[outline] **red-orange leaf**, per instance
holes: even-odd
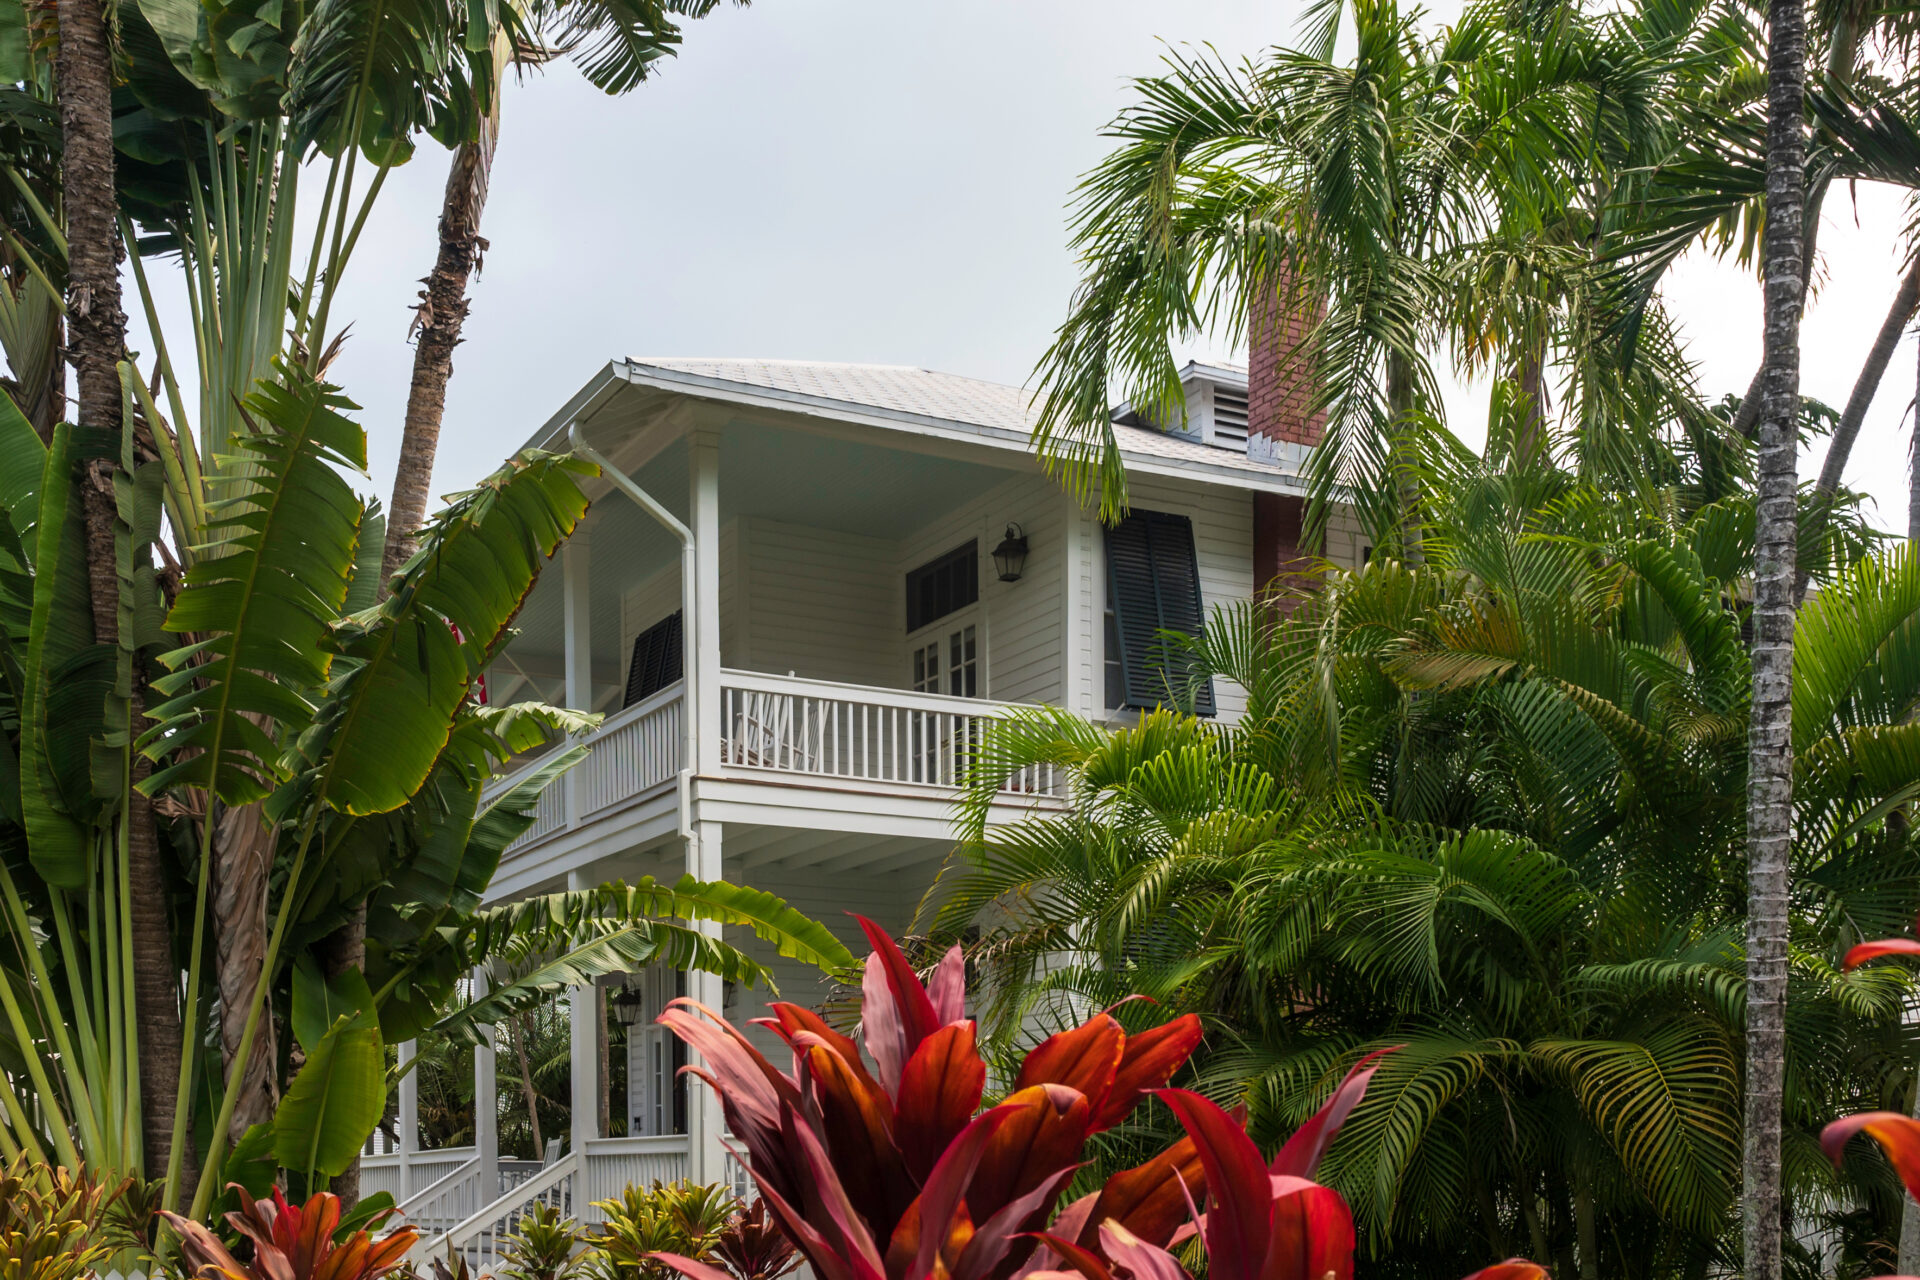
[[[1048,1083],[1069,1086],[1086,1096],[1090,1105],[1098,1109],[1112,1087],[1129,1039],[1118,1022],[1102,1012],[1076,1028],[1055,1034],[1031,1051],[1023,1061],[1015,1086],[1017,1090]]]
[[[872,1079],[855,1073],[831,1047],[812,1039],[809,1032],[796,1035],[796,1044],[807,1049],[805,1063],[812,1096],[818,1109],[820,1135],[848,1196],[881,1240],[885,1238],[915,1195],[915,1180],[910,1180],[892,1128],[894,1109]]]
[[[1512,1258],[1472,1273],[1464,1280],[1550,1280],[1550,1274],[1545,1267],[1525,1259]]]
[[[1189,1280],[1186,1272],[1175,1257],[1165,1250],[1135,1236],[1119,1224],[1111,1221],[1100,1224],[1099,1233],[1102,1251],[1117,1265],[1129,1272],[1133,1280]]]
[[[922,1041],[906,1064],[900,1084],[894,1120],[894,1138],[916,1185],[924,1181],[943,1151],[968,1124],[980,1102],[987,1070],[976,1049],[974,1024],[968,1020],[949,1024]]]
[[[1090,1246],[1102,1221],[1117,1221],[1133,1235],[1160,1248],[1168,1247],[1176,1230],[1189,1219],[1188,1195],[1199,1201],[1206,1189],[1206,1174],[1193,1138],[1185,1136],[1149,1161],[1108,1178],[1075,1238]]]
[[[863,985],[862,1026],[867,1048],[876,1063],[878,1079],[889,1095],[897,1098],[901,1073],[919,1043],[942,1025],[930,997],[895,942],[882,928],[864,916],[856,916],[874,948],[867,963]]]
[[[1920,1201],[1920,1122],[1895,1112],[1875,1111],[1849,1116],[1828,1124],[1822,1131],[1820,1142],[1823,1150],[1838,1167],[1847,1141],[1863,1130],[1879,1143],[1911,1196]]]
[[[1163,1025],[1126,1037],[1123,1053],[1111,1087],[1096,1107],[1095,1131],[1102,1131],[1124,1120],[1145,1092],[1164,1086],[1198,1045],[1202,1037],[1202,1028],[1197,1015],[1186,1014]]]
[[[1216,1280],[1258,1280],[1263,1258],[1267,1256],[1270,1237],[1273,1191],[1265,1161],[1243,1128],[1214,1103],[1190,1091],[1169,1088],[1158,1090],[1156,1096],[1167,1102],[1195,1142],[1205,1170],[1210,1203],[1204,1234],[1209,1260],[1209,1274]]]
[[[1330,1188],[1294,1176],[1271,1175],[1271,1236],[1261,1280],[1352,1280],[1355,1233],[1351,1213],[1340,1195]],[[1209,1262],[1214,1258],[1210,1241]],[[1209,1221],[1219,1210],[1209,1212]]]
[[[1888,955],[1920,956],[1920,939],[1895,938],[1861,943],[1851,947],[1843,960],[1842,971],[1850,971],[1862,964],[1874,959]]]
[[[984,1150],[966,1197],[976,1221],[984,1221],[1013,1199],[1023,1196],[1059,1171],[1078,1164],[1090,1127],[1092,1111],[1084,1095],[1064,1085],[1042,1084],[1015,1092],[997,1109],[1010,1113]]]

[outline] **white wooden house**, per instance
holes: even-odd
[[[588,757],[543,799],[536,827],[510,851],[493,885],[498,899],[645,875],[724,878],[773,891],[858,944],[850,910],[905,931],[948,853],[956,767],[978,724],[1012,703],[1051,703],[1097,719],[1122,718],[1159,697],[1151,646],[1161,626],[1193,627],[1213,606],[1250,598],[1294,559],[1304,487],[1297,474],[1318,427],[1294,411],[1301,398],[1231,368],[1188,366],[1189,419],[1169,433],[1116,414],[1134,514],[1109,530],[1044,474],[1030,447],[1031,409],[1023,391],[923,369],[749,360],[615,360],[528,442],[555,451],[585,443],[621,474],[596,483],[589,515],[535,591],[486,683],[491,702],[541,699],[605,713]],[[614,998],[633,1012],[627,1095],[605,1108],[626,1136],[605,1137],[595,1106],[577,1105],[564,1153],[542,1165],[497,1161],[492,1052],[478,1055],[480,1125],[475,1149],[413,1152],[413,1098],[403,1090],[400,1151],[367,1158],[366,1188],[391,1190],[442,1250],[447,1232],[485,1266],[496,1234],[539,1196],[590,1217],[589,1203],[651,1178],[743,1181],[722,1148],[719,1117],[701,1089],[675,1091],[676,1046],[650,1020],[680,990],[745,1019],[765,994],[725,992],[707,975],[635,974]],[[602,989],[574,995],[573,1098],[601,1098]],[[1004,820],[1058,804],[1058,780],[1041,774],[1014,780],[1001,801]],[[817,976],[767,956],[787,999],[822,996]],[[1327,554],[1350,564],[1365,554],[1351,526],[1336,524]],[[1240,692],[1221,683],[1207,708],[1225,718],[1240,712]]]

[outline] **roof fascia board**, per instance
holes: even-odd
[[[1030,436],[1022,433],[802,395],[617,360],[613,366],[633,385],[825,421],[846,423],[1019,454],[1031,459]],[[1283,474],[1261,474],[1235,468],[1140,455],[1122,450],[1129,469],[1139,473],[1198,481],[1240,489],[1304,496],[1307,486],[1299,478]]]

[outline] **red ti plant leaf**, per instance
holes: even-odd
[[[1842,971],[1850,971],[1869,961],[1889,955],[1920,956],[1920,940],[1901,938],[1894,938],[1860,943],[1850,948],[1843,960]]]
[[[1350,1068],[1341,1083],[1316,1113],[1291,1136],[1276,1155],[1270,1167],[1270,1173],[1305,1178],[1313,1177],[1320,1160],[1350,1113],[1361,1100],[1381,1058],[1405,1046],[1394,1046],[1367,1054]]]
[[[862,1025],[867,1049],[874,1059],[881,1084],[897,1101],[900,1078],[908,1061],[920,1042],[942,1026],[935,1005],[896,943],[877,924],[863,916],[855,916],[875,949],[867,962],[863,986]]]
[[[1156,1094],[1169,1105],[1194,1141],[1205,1172],[1210,1204],[1203,1232],[1211,1274],[1222,1280],[1259,1280],[1271,1237],[1273,1190],[1265,1162],[1244,1128],[1209,1100],[1188,1090],[1167,1088]]]
[[[1352,1280],[1355,1231],[1351,1214],[1343,1198],[1330,1188],[1300,1178],[1284,1175],[1270,1175],[1273,1198],[1270,1222],[1272,1233],[1262,1274],[1270,1280]]]
[[[1135,1236],[1117,1223],[1108,1220],[1099,1227],[1099,1237],[1102,1250],[1115,1264],[1129,1272],[1135,1280],[1189,1280],[1186,1271],[1172,1254]]]
[[[1822,1131],[1820,1141],[1823,1150],[1838,1168],[1841,1162],[1845,1146],[1852,1137],[1863,1131],[1878,1142],[1910,1195],[1920,1201],[1920,1122],[1895,1112],[1876,1111],[1856,1114],[1830,1123]]]
[[[1104,1099],[1096,1104],[1095,1131],[1103,1131],[1124,1120],[1147,1091],[1163,1087],[1198,1046],[1203,1034],[1198,1015],[1186,1014],[1160,1026],[1127,1036],[1122,1057],[1110,1088]]]
[[[1550,1280],[1550,1274],[1545,1267],[1524,1259],[1512,1258],[1472,1273],[1464,1280]]]
[[[940,1155],[972,1119],[985,1087],[986,1067],[976,1051],[974,1024],[969,1020],[948,1024],[922,1041],[906,1064],[900,1083],[894,1135],[899,1150],[916,1182],[924,1182]]]
[[[1114,1222],[1145,1242],[1163,1248],[1169,1246],[1178,1230],[1190,1220],[1189,1196],[1198,1198],[1206,1192],[1206,1173],[1193,1138],[1186,1136],[1143,1164],[1112,1175],[1099,1192],[1086,1195],[1062,1212],[1055,1225],[1055,1231],[1087,1248],[1098,1242],[1098,1229],[1103,1223]]]
[[[239,1263],[215,1235],[203,1225],[167,1211],[161,1215],[180,1236],[181,1255],[192,1275],[215,1275],[224,1280],[377,1280],[398,1269],[419,1235],[411,1226],[397,1229],[376,1241],[364,1229],[337,1243],[333,1238],[341,1217],[339,1197],[319,1191],[296,1208],[276,1189],[271,1200],[255,1200],[242,1188],[233,1183],[241,1208],[225,1217],[230,1226],[253,1243],[253,1263]]]
[[[967,1194],[968,1208],[980,1221],[998,1212],[1005,1204],[1027,1194],[1056,1173],[1076,1166],[1090,1131],[1092,1114],[1086,1096],[1063,1085],[1038,1085],[1013,1093],[997,1110],[1009,1111],[1009,1117],[982,1153],[976,1177]],[[1049,1200],[1039,1221],[1019,1225],[1016,1230],[1029,1232],[1042,1224],[1053,1208]]]

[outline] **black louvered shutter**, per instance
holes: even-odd
[[[1215,701],[1210,678],[1194,681],[1184,667],[1169,670],[1160,634],[1165,630],[1198,637],[1204,629],[1204,606],[1199,586],[1195,542],[1189,517],[1138,510],[1106,531],[1109,601],[1115,617],[1125,707],[1147,709],[1161,704],[1180,705],[1191,695],[1195,714],[1215,715]]]
[[[680,679],[682,675],[683,659],[682,615],[678,611],[641,633],[634,641],[622,707],[630,707]]]

